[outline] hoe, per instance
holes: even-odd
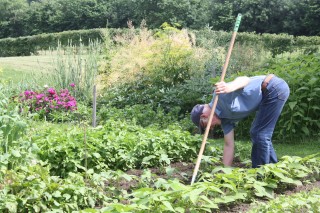
[[[218,100],[218,95],[216,95],[213,102],[213,105],[209,118],[206,128],[203,138],[200,150],[198,156],[197,160],[193,174],[191,182],[191,186],[193,184],[197,175],[201,161],[203,153],[207,139],[212,120],[216,107]],[[224,79],[229,62],[231,54],[235,40],[238,29],[240,25],[241,19],[241,14],[238,14],[234,28],[232,36],[227,54],[223,68],[221,76],[220,81],[224,81]]]

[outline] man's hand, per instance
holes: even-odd
[[[224,81],[216,83],[215,86],[216,86],[215,90],[216,94],[220,94],[229,93],[242,88],[249,84],[250,80],[251,79],[245,76],[241,76],[243,77],[238,77],[233,81],[229,83],[224,82]]]
[[[233,92],[232,91],[230,87],[230,85],[223,81],[221,82],[219,82],[215,84],[216,88],[215,89],[216,94],[220,94]]]

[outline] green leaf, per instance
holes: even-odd
[[[268,190],[266,190],[266,188],[260,185],[256,184],[254,184],[255,194],[256,196],[260,197],[264,197],[273,198],[272,191]]]
[[[310,134],[310,132],[308,128],[304,126],[303,125],[302,130],[305,134],[309,136]]]
[[[309,80],[308,84],[312,85],[316,83],[318,80],[318,78],[313,77]]]
[[[71,195],[66,193],[62,195],[64,196],[63,197],[67,200],[69,200],[71,197]]]
[[[205,190],[207,189],[205,188],[199,188],[195,189],[183,195],[183,197],[187,198],[188,197],[189,197],[191,201],[195,206],[198,199],[199,199],[199,195]]]
[[[185,213],[185,209],[181,207],[177,207],[176,206],[175,211],[181,213]]]
[[[211,200],[206,196],[205,195],[201,195],[200,198],[207,203],[204,204],[204,206],[212,209],[217,209],[219,208],[218,205]]]
[[[295,100],[294,102],[290,102],[288,103],[291,110],[295,109],[294,108],[297,104],[297,103]]]
[[[228,174],[232,173],[233,169],[232,167],[219,167],[215,168],[212,172],[213,173],[221,172],[221,171],[226,174]]]
[[[93,156],[98,159],[102,157],[101,156],[99,153],[92,153]]]
[[[52,196],[57,198],[61,197],[61,192],[59,191],[55,191],[52,195]]]
[[[5,208],[9,210],[9,212],[17,212],[17,203],[15,202],[7,202],[6,201]]]
[[[18,150],[12,150],[11,152],[13,156],[19,158],[17,157],[21,157],[20,151]]]
[[[150,162],[148,162],[152,159],[156,158],[157,157],[153,155],[149,155],[151,156],[144,157],[142,161],[142,164],[150,164]]]
[[[167,154],[161,154],[159,161],[161,162],[165,162],[166,164],[170,164],[170,159],[169,159]]]
[[[164,210],[168,210],[174,212],[175,212],[174,208],[172,207],[171,203],[170,203],[167,201],[162,201],[162,204],[167,208]]]

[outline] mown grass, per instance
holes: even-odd
[[[310,141],[297,142],[291,143],[273,143],[273,146],[279,159],[284,156],[296,156],[303,157],[314,154],[319,153],[320,153],[320,140],[314,139],[310,139]],[[245,160],[250,159],[251,151],[251,142],[249,141],[236,141],[235,144],[235,153],[240,156],[240,159]],[[217,146],[222,149],[223,149],[224,142],[222,138],[217,140],[210,140],[210,144]]]
[[[0,78],[3,80],[11,81],[14,83],[18,83],[22,81],[34,80],[36,81],[41,79],[41,75],[47,75],[53,67],[53,57],[47,55],[43,56],[38,56],[15,57],[0,57],[0,68],[2,71],[0,74]]]

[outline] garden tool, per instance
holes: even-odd
[[[206,128],[203,138],[200,150],[198,156],[197,160],[193,174],[191,182],[191,186],[193,184],[197,175],[201,161],[203,153],[207,139],[211,124],[214,113],[217,105],[218,99],[218,95],[216,95],[214,99],[212,109],[209,118]],[[235,40],[238,29],[240,25],[241,19],[242,14],[238,14],[234,28],[232,36],[227,54],[223,68],[220,80],[220,82],[224,81],[224,79],[229,62],[231,54]]]

